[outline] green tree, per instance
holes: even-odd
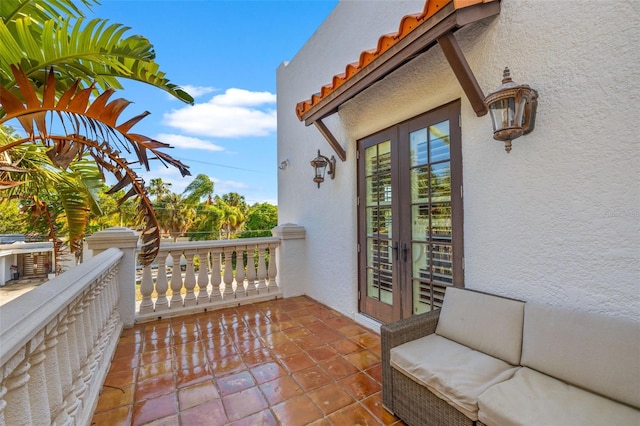
[[[118,200],[124,195],[122,190],[115,194],[107,194],[101,191],[98,195],[98,202],[101,212],[100,214],[90,213],[90,221],[87,230],[87,236],[99,231],[113,226],[131,227],[135,228],[136,205],[130,199],[119,205]]]
[[[224,212],[215,204],[199,204],[197,212],[197,217],[189,231],[190,231],[189,236],[191,240],[216,240],[220,239],[220,231],[223,225],[222,218],[223,220]]]
[[[156,202],[165,196],[170,194],[171,192],[170,188],[172,184],[168,182],[164,182],[161,178],[151,178],[149,186],[149,194],[156,197]]]
[[[196,217],[196,211],[192,205],[180,194],[171,193],[162,198],[154,204],[156,208],[157,214],[158,222],[162,230],[166,231],[174,241],[189,230],[193,223]]]
[[[198,174],[194,180],[187,186],[183,193],[186,197],[187,201],[195,205],[199,204],[204,197],[205,199],[205,203],[209,205],[213,204],[214,183],[206,174]]]
[[[14,199],[3,199],[0,203],[0,233],[5,234],[20,233],[24,233],[27,231],[22,224],[22,216],[20,212],[20,208],[19,201]]]
[[[221,239],[230,239],[238,232],[242,230],[247,218],[249,208],[245,201],[244,197],[237,193],[233,192],[215,198],[215,203],[221,213]]]
[[[99,3],[94,0],[12,0],[0,2],[0,124],[17,122],[23,130],[23,136],[0,147],[0,155],[23,144],[43,147],[53,167],[68,172],[71,164],[89,156],[102,174],[107,171],[115,176],[117,183],[107,193],[115,193],[124,189],[120,204],[133,197],[137,200],[136,219],[143,229],[140,261],[145,266],[154,259],[159,247],[159,226],[144,184],[134,171],[132,166],[139,164],[149,171],[149,159],[158,159],[161,163],[178,168],[183,176],[189,174],[188,167],[161,151],[169,145],[129,131],[149,113],[144,113],[118,124],[120,116],[129,102],[123,99],[109,100],[115,90],[121,88],[119,79],[124,78],[150,84],[186,102],[194,102],[190,96],[168,80],[155,61],[155,50],[147,39],[139,35],[124,37],[128,27],[98,19],[86,21],[78,5],[87,7]],[[67,201],[64,206],[68,218],[88,221],[87,211],[91,206]],[[16,175],[18,167],[28,174],[32,171],[20,165],[4,162],[4,171]],[[134,152],[137,159],[121,158],[121,152]],[[1,185],[5,188],[16,186],[15,182],[7,180]]]
[[[278,225],[278,207],[268,203],[257,203],[251,206],[245,225],[245,231],[242,233],[241,238],[250,238],[271,236],[271,229]]]
[[[99,213],[99,207],[96,199],[98,189],[102,186],[101,177],[96,164],[86,158],[78,159],[65,170],[56,170],[52,165],[45,149],[37,145],[20,145],[4,153],[0,162],[0,180],[13,183],[3,191],[3,200],[18,200],[24,213],[23,218],[29,232],[54,241],[54,254],[59,261],[63,246],[70,248],[74,252],[81,249],[90,210]],[[15,138],[10,129],[4,128],[5,132],[0,137],[0,148],[12,142]],[[67,235],[65,242],[60,235]]]

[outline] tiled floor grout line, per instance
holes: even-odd
[[[129,350],[133,350],[132,359],[124,371],[133,370],[131,401],[97,411],[94,420],[96,425],[111,411],[121,413],[124,406],[128,411],[128,419],[135,425],[137,409],[154,399],[172,396],[175,413],[139,424],[180,424],[188,426],[183,417],[189,412],[216,401],[228,421],[223,424],[234,424],[268,411],[271,419],[268,424],[279,424],[279,419],[293,399],[304,396],[320,415],[311,424],[332,424],[330,417],[345,412],[359,413],[352,407],[356,406],[378,422],[397,424],[397,420],[387,413],[387,422],[363,402],[378,399],[381,388],[380,378],[373,375],[380,363],[379,336],[336,312],[306,297],[283,300],[279,303],[265,302],[240,309],[232,308],[221,311],[136,325],[132,330],[124,333],[121,342],[130,336],[134,343],[119,344],[117,348],[124,352],[117,359],[126,359]],[[168,373],[153,374],[154,370],[164,371],[162,364],[167,361],[145,362],[161,359],[161,351],[166,351],[170,358],[171,391],[156,395],[152,392],[140,394],[140,383],[157,378]],[[258,392],[266,407],[238,414],[233,412],[232,396],[250,390]],[[330,386],[335,386],[349,397],[350,402],[326,412],[311,395],[318,395]],[[218,396],[207,401],[183,407],[181,395],[202,384],[212,386]],[[288,377],[301,392],[289,397],[271,397],[266,392],[272,382]],[[358,395],[346,384],[357,377],[365,377],[377,386]],[[228,391],[225,378],[239,377],[247,373],[252,384]],[[206,379],[192,378],[194,359],[204,362]],[[258,368],[274,363],[277,375],[264,378],[256,376]],[[354,368],[343,375],[330,371],[331,366],[337,365],[338,361]],[[307,384],[301,380],[313,371],[324,375],[320,382]],[[348,356],[361,353],[378,361],[367,366],[370,361],[362,360],[356,364]],[[308,358],[313,363],[295,367],[295,355]],[[232,358],[239,364],[226,371],[220,365]],[[217,359],[218,351],[223,351],[225,346],[233,347],[232,355],[226,354]],[[350,342],[355,349],[349,351],[349,347],[336,348],[337,342]],[[321,359],[319,349],[330,351],[330,356]],[[312,338],[322,334],[325,329],[324,338],[316,341]],[[306,307],[313,313],[299,312]],[[256,358],[249,363],[248,359],[253,353]],[[153,339],[150,333],[156,333],[157,339]],[[257,355],[261,350],[268,355]],[[291,342],[293,346],[283,347]]]

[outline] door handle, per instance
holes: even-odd
[[[406,243],[407,242],[403,243],[403,262],[405,262],[407,261],[407,257],[408,247]]]
[[[395,260],[398,260],[398,252],[399,244],[398,242],[394,242],[392,249],[393,248]]]

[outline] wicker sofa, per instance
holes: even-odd
[[[452,287],[447,289],[442,309],[385,325],[381,328],[383,381],[383,405],[409,425],[516,425],[560,425],[575,424],[640,425],[640,323],[511,299]]]

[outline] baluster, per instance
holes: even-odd
[[[223,299],[229,299],[233,298],[234,294],[232,285],[233,281],[233,271],[232,258],[233,248],[229,247],[225,247],[224,250],[224,280],[224,284]]]
[[[95,312],[96,322],[97,339],[100,340],[102,331],[107,320],[106,305],[104,305],[108,302],[107,289],[107,283],[111,281],[112,275],[111,271],[109,271],[98,281],[96,288]]]
[[[84,395],[87,389],[85,381],[85,373],[84,368],[89,352],[85,331],[85,318],[84,301],[81,299],[75,306],[72,311],[72,321],[70,329],[75,335],[78,352],[78,367],[74,368],[73,381],[71,393],[73,393],[78,404],[75,406],[67,406],[67,414],[75,419],[82,406]]]
[[[61,314],[60,325],[58,329],[60,343],[58,347],[58,364],[61,368],[60,372],[63,394],[63,401],[62,408],[64,412],[61,412],[56,419],[56,424],[66,424],[65,419],[69,419],[69,414],[74,412],[80,404],[73,390],[73,381],[76,371],[79,367],[79,357],[76,344],[75,331],[73,324],[74,318],[72,313],[73,308],[69,307],[67,311]]]
[[[246,293],[244,285],[245,272],[244,267],[244,246],[237,246],[236,249],[236,275],[235,273],[236,288],[235,292],[236,294],[236,298],[242,298],[246,297]]]
[[[265,259],[265,250],[268,245],[258,245],[258,251],[259,255],[258,264],[258,282],[257,289],[259,294],[265,293],[266,288],[266,283],[265,281],[267,277],[267,273]]]
[[[213,302],[223,299],[222,298],[220,290],[221,281],[221,249],[215,248],[211,251],[212,261],[211,280],[212,290],[210,300]]]
[[[72,361],[70,352],[69,333],[69,326],[68,310],[64,310],[59,316],[57,331],[58,346],[56,347],[57,357],[57,362],[60,373],[61,386],[63,399],[67,395],[71,388],[72,378],[72,369],[71,365]]]
[[[199,289],[197,299],[197,305],[203,304],[209,302],[209,295],[207,289],[209,283],[208,266],[208,261],[209,255],[208,250],[204,249],[200,249],[198,252],[200,263],[197,280],[198,287]]]
[[[148,265],[143,268],[142,278],[140,287],[140,291],[142,296],[142,300],[139,309],[139,313],[148,313],[153,312],[154,308],[153,303],[151,296],[153,289],[153,283],[151,267]]]
[[[277,245],[271,244],[269,246],[269,252],[268,275],[268,292],[278,291],[278,286],[276,281],[277,271],[276,257]]]
[[[86,354],[90,354],[98,336],[99,329],[98,328],[98,323],[96,315],[97,291],[97,286],[94,282],[90,287],[83,301],[85,326],[85,330],[88,348]]]
[[[15,355],[7,364],[12,366],[18,363],[18,365],[13,369],[5,380],[4,384],[7,390],[4,400],[6,401],[6,407],[4,411],[4,418],[7,425],[23,424],[28,425],[32,424],[30,401],[27,384],[30,378],[28,373],[30,366],[26,358],[26,348],[23,347],[19,353]]]
[[[46,345],[45,354],[44,367],[46,374],[46,385],[50,415],[50,420],[52,423],[62,411],[63,395],[62,389],[63,389],[61,374],[67,371],[64,366],[59,364],[58,346],[60,342],[58,339],[59,333],[59,322],[55,319],[46,326],[45,345]],[[65,423],[70,419],[66,418],[61,422],[56,423]]]
[[[184,282],[184,286],[186,290],[186,294],[184,300],[184,306],[196,306],[196,299],[194,291],[196,283],[195,271],[193,263],[194,255],[197,253],[194,251],[185,251],[186,265],[186,269]]]
[[[44,341],[44,328],[29,342],[27,346],[29,354],[28,363],[30,366],[28,373],[29,379],[27,387],[32,420],[34,424],[40,424],[44,425],[49,424],[51,418],[48,393],[44,365],[45,356],[44,352],[46,348]]]
[[[159,251],[156,257],[158,265],[156,285],[156,291],[158,295],[155,305],[155,310],[156,312],[168,310],[168,300],[166,295],[168,288],[168,284],[166,264],[166,260],[168,256],[168,252]]]
[[[170,309],[172,309],[183,306],[183,301],[181,291],[183,285],[181,267],[181,263],[182,253],[178,252],[174,254],[171,254],[173,262],[172,267],[172,275],[171,279],[170,284],[172,291],[172,296],[170,300]]]
[[[256,276],[255,259],[255,253],[256,247],[252,245],[247,247],[247,266],[246,264],[247,272],[247,286],[246,291],[247,297],[254,296],[257,294],[256,284],[255,283],[257,275]]]
[[[69,312],[70,319],[71,321],[69,325],[70,329],[70,336],[73,336],[73,340],[69,343],[73,345],[70,349],[77,351],[77,359],[74,359],[75,363],[72,367],[73,371],[73,379],[76,379],[79,375],[80,370],[86,358],[87,351],[86,342],[84,331],[84,325],[81,316],[83,309],[81,299],[75,305]]]
[[[95,329],[95,325],[93,315],[93,305],[95,298],[95,285],[92,285],[89,290],[84,294],[82,305],[83,309],[81,321],[83,322],[85,339],[87,348],[82,367],[83,371],[83,380],[88,384],[92,372],[97,363],[97,362],[94,358],[94,348],[98,333]]]

